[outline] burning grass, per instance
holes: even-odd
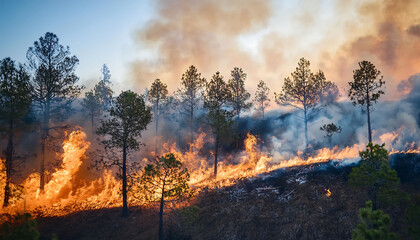
[[[86,180],[80,172],[83,162],[89,160],[85,155],[90,145],[84,132],[79,130],[69,134],[62,146],[64,151],[61,157],[63,163],[51,173],[51,178],[45,186],[44,192],[39,190],[39,173],[33,173],[21,183],[22,190],[15,195],[10,206],[1,209],[1,213],[11,213],[21,211],[27,211],[37,216],[60,216],[79,211],[94,209],[109,208],[121,206],[121,181],[116,177],[116,173],[110,170],[106,170],[93,180]],[[190,171],[190,186],[199,192],[203,189],[232,186],[240,180],[250,178],[279,169],[308,165],[314,165],[334,160],[338,165],[350,161],[357,161],[360,150],[365,148],[361,145],[356,145],[342,149],[335,147],[331,149],[324,148],[317,151],[307,158],[301,155],[296,156],[291,159],[275,159],[268,153],[260,150],[257,138],[249,133],[244,143],[245,151],[238,153],[234,156],[225,156],[225,158],[235,159],[235,163],[229,164],[223,161],[219,162],[217,178],[213,175],[213,167],[210,160],[199,154],[205,143],[206,135],[202,132],[190,147],[191,151],[183,152],[179,151],[174,144],[165,143],[163,152],[176,154]],[[142,205],[146,203],[131,193],[128,200],[130,205]],[[0,169],[0,181],[2,190],[5,182],[3,160]],[[415,149],[413,144],[409,144],[406,153],[419,153],[419,149]],[[325,196],[331,197],[331,190],[325,188]],[[391,151],[391,154],[405,152],[403,151]],[[4,192],[0,191],[0,197]],[[395,139],[387,135],[388,138]]]

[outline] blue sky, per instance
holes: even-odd
[[[126,0],[123,5],[118,1],[84,1],[80,0],[68,1],[40,0],[41,1],[0,0],[0,58],[9,57],[20,62],[26,62],[26,51],[37,39],[48,31],[56,34],[59,38],[62,45],[68,45],[72,53],[78,57],[80,61],[77,71],[82,83],[89,86],[91,81],[98,78],[100,69],[104,62],[108,65],[116,79],[126,76],[124,65],[129,63],[133,59],[136,46],[133,45],[133,32],[140,27],[153,15],[154,7],[149,1],[138,1]]]

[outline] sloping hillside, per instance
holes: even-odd
[[[351,232],[356,226],[359,220],[358,209],[363,206],[367,198],[365,191],[353,189],[346,184],[346,177],[351,169],[351,166],[336,168],[330,163],[322,165],[299,167],[279,170],[253,179],[246,179],[239,181],[236,185],[226,188],[203,190],[191,203],[191,207],[171,211],[165,218],[166,239],[347,239],[351,238]],[[131,207],[131,212],[129,217],[125,219],[120,218],[120,209],[105,209],[75,213],[64,217],[44,218],[37,219],[42,236],[47,237],[54,233],[61,239],[157,239],[158,211],[153,208]],[[394,158],[399,175],[402,176],[402,188],[411,194],[420,193],[418,186],[420,179],[418,175],[420,159],[419,155],[407,155]],[[406,204],[400,204],[385,210],[391,215],[392,221],[391,229],[399,234],[402,239],[409,239],[404,224]]]

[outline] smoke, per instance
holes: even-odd
[[[182,73],[191,65],[196,65],[203,76],[209,78],[214,72],[219,71],[227,78],[234,66],[242,67],[248,75],[246,82],[247,88],[253,93],[259,80],[264,80],[274,93],[281,89],[283,79],[291,74],[301,56],[311,60],[313,71],[324,70],[327,79],[337,83],[340,89],[347,88],[359,61],[366,60],[373,62],[382,73],[387,84],[385,99],[391,100],[401,98],[403,94],[395,90],[400,81],[419,71],[420,55],[419,27],[420,23],[420,0],[396,1],[388,0],[384,1],[374,0],[361,2],[353,0],[335,2],[302,0],[291,3],[287,1],[195,1],[183,0],[179,1],[161,0],[156,5],[157,10],[155,16],[143,27],[137,30],[135,36],[136,45],[144,52],[150,53],[131,64],[131,86],[140,90],[149,86],[154,79],[159,78],[169,86],[171,92],[178,87]]]
[[[204,76],[208,78],[218,70],[225,73],[226,78],[232,68],[239,64],[248,72],[253,63],[251,55],[238,46],[237,36],[265,26],[271,13],[269,4],[264,1],[213,1],[209,0],[201,1],[191,1],[185,0],[177,1],[159,1],[157,9],[158,15],[147,24],[145,28],[139,30],[136,35],[136,39],[140,46],[156,50],[156,57],[152,59],[140,60],[132,64],[132,72],[135,86],[142,88],[149,86],[154,79],[159,78],[168,84],[170,90],[175,90],[182,74],[191,65],[195,65]]]

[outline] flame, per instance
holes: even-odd
[[[23,190],[20,196],[13,196],[12,203],[8,208],[1,208],[0,212],[13,212],[25,210],[31,212],[35,215],[50,216],[58,216],[81,210],[105,208],[121,206],[121,182],[113,176],[117,174],[111,170],[106,170],[86,180],[83,171],[84,163],[89,160],[85,154],[90,146],[85,133],[81,130],[70,133],[62,145],[63,153],[60,157],[62,161],[61,165],[52,171],[50,180],[46,184],[43,191],[39,191],[39,173],[32,173],[22,182]],[[357,144],[341,149],[337,146],[330,149],[324,148],[312,153],[311,157],[305,157],[300,154],[290,159],[280,159],[261,149],[259,144],[260,140],[249,132],[244,142],[245,150],[231,155],[221,155],[219,159],[217,178],[214,177],[213,168],[213,153],[203,153],[203,146],[212,140],[202,131],[190,146],[189,151],[183,152],[176,148],[176,144],[168,142],[162,145],[162,153],[174,153],[180,159],[185,167],[189,169],[190,175],[190,186],[199,191],[204,188],[226,187],[235,184],[238,180],[249,178],[275,170],[289,167],[318,164],[330,161],[341,162],[347,160],[358,160],[360,151],[365,149],[365,145]],[[130,205],[138,205],[145,204],[143,193],[134,185],[130,190],[128,200]],[[403,153],[420,153],[415,142],[404,145],[405,151],[391,149],[390,154]],[[4,198],[5,170],[4,159],[0,161],[0,197]],[[389,142],[395,142],[402,128],[394,132],[381,135],[380,139]],[[326,196],[330,197],[332,193],[329,189],[324,189]],[[139,176],[141,169],[135,172],[131,176]],[[151,160],[146,158],[142,161],[146,163]]]
[[[79,210],[118,206],[120,199],[120,188],[121,184],[114,178],[111,171],[104,171],[100,177],[92,181],[88,181],[78,176],[83,162],[86,158],[85,153],[90,145],[84,132],[80,131],[73,131],[64,142],[62,146],[64,151],[61,165],[54,170],[51,175],[51,180],[46,183],[42,192],[39,189],[39,173],[31,173],[28,178],[23,181],[23,193],[20,199],[16,200],[14,205],[6,209],[2,209],[3,212],[23,210],[46,216],[57,216],[64,215]]]
[[[332,195],[332,194],[330,190],[326,188],[325,190],[324,188],[325,194],[328,198],[329,197]]]

